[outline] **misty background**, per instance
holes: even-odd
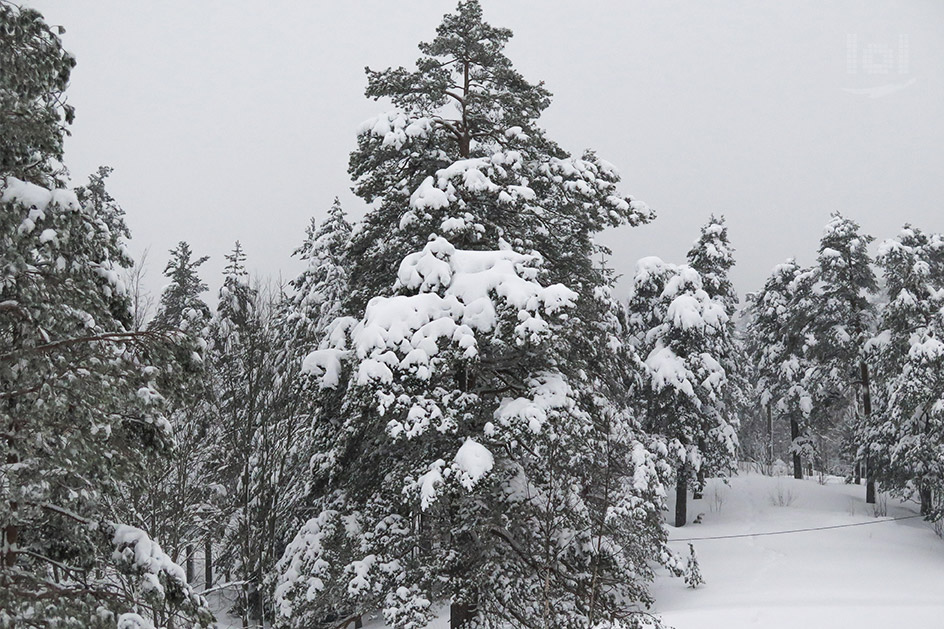
[[[529,81],[543,80],[555,97],[541,121],[551,137],[574,154],[590,147],[621,170],[624,192],[646,201],[659,215],[650,226],[609,230],[601,240],[614,250],[610,263],[621,274],[631,275],[636,259],[652,254],[679,263],[710,213],[726,215],[738,263],[731,275],[740,294],[759,289],[771,268],[789,256],[812,263],[823,225],[834,210],[845,213],[879,239],[894,235],[906,220],[929,231],[944,231],[944,4],[936,0],[846,2],[721,0],[716,3],[602,0],[586,3],[482,0],[486,21],[515,31],[506,53]],[[212,256],[201,274],[215,297],[226,254],[238,238],[244,245],[252,272],[288,281],[301,267],[289,254],[300,244],[311,215],[320,221],[336,195],[354,220],[367,209],[351,192],[346,163],[360,122],[390,107],[364,98],[364,67],[413,66],[417,42],[430,40],[443,14],[456,8],[454,0],[326,2],[244,1],[33,0],[23,4],[39,9],[50,24],[65,26],[64,46],[78,58],[67,97],[77,111],[64,158],[77,185],[101,164],[115,167],[108,188],[126,212],[136,257],[149,248],[147,287],[159,292],[168,251],[178,240],[189,240],[197,254]]]

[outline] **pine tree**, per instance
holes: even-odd
[[[698,481],[699,474],[726,474],[731,472],[737,449],[736,419],[728,413],[724,398],[727,381],[725,370],[719,359],[732,344],[724,303],[719,299],[712,299],[704,289],[699,273],[690,267],[668,264],[656,257],[642,258],[637,264],[628,306],[630,340],[643,361],[645,386],[641,392],[642,414],[646,431],[662,437],[676,473],[676,503],[675,526],[684,526],[687,521],[687,489]]]
[[[806,386],[812,367],[806,355],[803,327],[806,320],[800,305],[806,303],[809,283],[802,280],[809,276],[792,258],[773,269],[762,290],[749,296],[751,321],[748,331],[748,351],[756,370],[756,389],[772,425],[774,413],[789,421],[794,478],[803,479],[802,454],[806,450],[806,421],[813,406],[813,396]]]
[[[344,316],[330,325],[320,348],[306,359],[306,369],[320,376],[321,395],[316,442],[327,445],[312,461],[320,507],[287,548],[276,593],[284,626],[324,626],[378,608],[398,628],[427,624],[435,601],[451,601],[452,626],[544,625],[629,619],[650,600],[645,589],[653,558],[680,571],[681,563],[665,546],[659,511],[666,470],[628,409],[628,384],[605,369],[630,358],[620,354],[619,312],[608,293],[609,274],[593,265],[593,235],[605,225],[645,222],[652,215],[644,205],[616,194],[616,171],[590,153],[577,160],[552,143],[534,123],[550,99],[545,88],[524,81],[501,51],[511,32],[484,24],[477,2],[465,2],[444,19],[413,73],[403,68],[369,73],[368,96],[390,98],[399,109],[365,123],[350,164],[357,194],[376,205],[352,237],[350,289]],[[603,395],[598,387],[613,387],[614,395]]]
[[[260,555],[265,545],[262,539],[264,528],[259,522],[258,499],[261,492],[259,478],[266,471],[257,457],[260,434],[267,419],[266,411],[272,382],[272,374],[268,343],[259,310],[259,293],[249,282],[245,253],[238,240],[231,253],[226,255],[223,283],[219,291],[217,310],[210,324],[210,341],[208,351],[214,384],[215,431],[210,437],[214,444],[215,481],[226,493],[221,497],[223,526],[218,536],[220,549],[217,564],[241,583],[241,595],[235,606],[246,624],[250,618],[262,619],[261,589],[263,582]]]
[[[697,271],[702,278],[703,288],[710,298],[721,299],[729,318],[729,324],[733,326],[735,313],[738,302],[738,298],[728,274],[735,264],[734,251],[729,240],[724,217],[716,217],[712,215],[707,223],[701,227],[701,234],[687,254],[688,265]]]
[[[347,250],[352,229],[339,202],[336,198],[320,227],[312,218],[303,243],[293,254],[305,262],[305,268],[290,284],[291,292],[280,300],[273,326],[275,341],[275,377],[271,399],[273,425],[270,430],[272,478],[269,488],[266,528],[270,559],[277,559],[310,514],[308,501],[312,492],[309,462],[313,453],[321,450],[323,444],[315,443],[312,426],[318,420],[320,384],[319,379],[302,370],[304,358],[318,347],[330,323],[339,316],[341,307],[348,294],[348,271]],[[266,564],[266,600],[271,600],[277,576],[272,565]]]
[[[134,516],[125,498],[153,482],[147,464],[149,454],[165,451],[173,437],[157,387],[158,374],[173,358],[169,351],[177,340],[162,334],[131,331],[130,303],[121,275],[131,263],[123,249],[127,233],[121,211],[104,189],[105,170],[98,173],[75,194],[62,189],[49,190],[4,174],[2,186],[0,230],[3,274],[0,291],[0,379],[3,495],[0,517],[3,539],[0,563],[0,614],[7,625],[29,625],[37,618],[63,626],[110,627],[147,618],[162,625],[176,618],[207,627],[212,619],[204,600],[192,591],[183,572],[142,529],[122,524]]]
[[[867,442],[873,444],[872,455],[883,471],[881,479],[884,485],[908,499],[917,494],[922,514],[932,518],[940,518],[943,508],[939,497],[944,489],[944,441],[941,437],[944,414],[944,335],[944,238],[906,225],[896,238],[884,241],[879,248],[878,261],[883,270],[888,301],[881,314],[878,334],[869,343],[869,354],[875,364],[876,410],[863,429]]]
[[[873,240],[871,236],[860,234],[859,224],[836,213],[827,224],[820,242],[816,264],[808,280],[811,284],[806,305],[800,309],[808,315],[803,331],[807,341],[809,357],[816,368],[814,379],[821,393],[820,414],[827,413],[826,404],[849,408],[857,405],[858,413],[853,427],[857,459],[865,464],[867,472],[866,502],[875,503],[876,461],[872,460],[871,444],[864,440],[862,428],[871,422],[871,375],[865,351],[875,323],[875,309],[870,300],[877,290],[877,284],[867,246]]]
[[[317,347],[329,324],[341,314],[341,308],[348,294],[349,263],[347,253],[352,230],[338,199],[336,197],[324,223],[319,228],[313,218],[307,231],[304,243],[293,254],[307,265],[299,276],[290,283],[294,293],[288,301],[285,325],[288,329],[287,335],[295,358],[302,358]]]
[[[710,299],[722,302],[727,318],[722,342],[715,356],[725,373],[726,384],[722,393],[718,409],[725,423],[735,427],[739,426],[739,417],[748,410],[748,363],[736,325],[738,296],[728,275],[735,262],[724,219],[712,215],[706,225],[702,226],[700,235],[687,254],[688,265],[699,273],[704,290]],[[700,471],[693,492],[694,499],[701,499],[705,481],[704,471]],[[708,445],[703,443],[702,449]]]
[[[38,12],[0,1],[0,253],[0,533],[0,624],[7,626],[117,627],[182,622],[192,626],[209,626],[213,619],[204,601],[186,582],[185,574],[142,529],[126,524],[134,515],[126,497],[150,483],[148,456],[166,449],[172,436],[156,386],[157,375],[171,358],[176,338],[132,329],[131,303],[122,279],[131,263],[125,251],[128,234],[122,212],[104,187],[108,169],[99,169],[84,188],[66,191],[61,166],[62,140],[73,114],[63,94],[74,61]]]
[[[157,326],[164,326],[185,331],[202,331],[200,324],[210,319],[210,309],[200,296],[208,289],[206,285],[199,277],[198,268],[210,258],[204,256],[194,259],[189,244],[182,240],[170,253],[170,258],[164,270],[164,274],[170,281],[161,294],[159,306],[152,325]]]
[[[140,498],[138,507],[149,530],[162,541],[170,556],[176,561],[186,560],[188,582],[195,579],[194,568],[197,544],[204,547],[205,572],[212,573],[212,553],[205,552],[206,542],[215,526],[212,522],[217,511],[213,506],[214,491],[208,481],[212,476],[210,468],[211,442],[206,438],[210,430],[212,389],[205,366],[204,356],[209,334],[210,310],[201,295],[208,289],[197,272],[208,257],[194,258],[189,245],[181,241],[170,253],[170,258],[164,270],[169,283],[163,290],[155,316],[148,324],[148,330],[174,333],[179,340],[174,361],[162,370],[158,378],[160,389],[165,392],[167,415],[174,429],[174,442],[170,456],[159,457],[152,463],[156,480]]]
[[[685,581],[688,586],[693,589],[697,588],[700,585],[704,584],[704,579],[701,574],[697,556],[693,544],[689,543],[689,556],[686,567],[685,576]]]
[[[58,35],[65,30],[58,26],[58,34],[43,19],[42,15],[34,9],[24,8],[6,0],[0,2],[0,84],[0,173],[48,187],[62,182],[61,165],[63,140],[74,117],[74,108],[66,102],[65,91],[76,60],[63,47]]]

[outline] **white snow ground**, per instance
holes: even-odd
[[[865,503],[863,485],[845,485],[840,478],[830,477],[824,486],[815,479],[802,480],[748,474],[731,479],[729,487],[717,480],[710,481],[703,500],[689,502],[690,522],[703,512],[703,523],[670,530],[672,539],[719,536],[872,522],[864,526],[770,536],[693,541],[706,584],[693,591],[680,580],[660,576],[654,585],[655,612],[676,629],[846,629],[944,629],[944,543],[921,518],[888,522],[888,518],[915,515],[917,506],[879,497],[879,506],[886,504],[888,517],[876,519],[873,506]],[[677,541],[678,550],[687,552],[687,543]]]
[[[693,542],[706,583],[693,590],[680,579],[660,575],[652,587],[657,601],[653,611],[676,629],[944,629],[944,543],[921,518],[893,521],[889,519],[917,514],[917,506],[879,496],[879,506],[885,505],[887,517],[876,519],[874,507],[864,502],[864,485],[845,485],[840,478],[830,477],[824,485],[813,479],[799,481],[789,477],[771,477],[750,473],[730,479],[729,485],[711,479],[702,500],[689,502],[690,522],[703,512],[702,523],[670,529],[672,539],[737,535],[829,526],[869,523],[865,525],[818,531]],[[220,629],[242,626],[237,619],[221,616]],[[445,615],[430,625],[431,629],[448,628],[448,619]],[[366,629],[382,629],[383,623],[377,619],[365,623]],[[687,542],[675,542],[678,551],[688,555]]]

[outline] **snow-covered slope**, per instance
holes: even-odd
[[[816,479],[804,480],[748,474],[731,479],[728,486],[716,480],[710,481],[704,499],[688,503],[692,520],[704,512],[703,523],[670,530],[672,539],[709,537],[863,523],[867,525],[781,535],[693,541],[706,584],[692,591],[680,580],[661,576],[655,584],[656,612],[675,629],[843,629],[931,629],[944,627],[944,543],[921,518],[892,521],[887,520],[916,514],[916,506],[887,499],[887,517],[876,519],[873,506],[864,503],[864,486],[842,484],[841,479],[832,478],[823,486]],[[673,544],[687,553],[686,541]]]

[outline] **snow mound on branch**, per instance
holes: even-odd
[[[363,319],[350,327],[350,347],[338,335],[333,335],[328,345],[306,356],[303,367],[306,372],[321,374],[323,387],[337,387],[342,358],[357,358],[357,384],[367,385],[373,382],[388,384],[393,381],[395,371],[406,372],[420,379],[428,379],[432,373],[432,360],[441,350],[441,342],[451,343],[470,359],[479,355],[476,334],[493,332],[503,311],[513,313],[516,343],[540,342],[549,329],[548,317],[574,306],[578,294],[560,284],[545,286],[537,281],[542,260],[538,254],[521,254],[511,250],[477,251],[458,250],[444,238],[436,237],[420,251],[407,256],[400,265],[396,289],[417,291],[413,294],[374,298],[368,303]]]
[[[454,457],[454,467],[458,473],[459,481],[466,489],[471,490],[475,483],[491,470],[494,464],[494,458],[491,452],[486,448],[469,437],[461,446]]]
[[[527,425],[529,430],[536,434],[540,433],[547,421],[548,415],[553,410],[574,408],[573,390],[561,374],[546,372],[538,375],[528,383],[533,397],[504,398],[493,416],[500,426],[505,427],[519,423]],[[486,432],[495,432],[496,427],[486,425]]]
[[[0,197],[0,202],[4,203],[13,202],[19,203],[27,207],[42,211],[46,210],[50,205],[57,205],[66,209],[76,210],[80,209],[80,204],[73,191],[62,189],[56,189],[50,190],[38,185],[20,180],[11,176],[3,177],[2,190]]]
[[[124,613],[119,616],[117,622],[117,629],[154,629],[154,624],[149,620],[144,618],[136,613]]]
[[[426,118],[412,118],[405,112],[401,110],[395,110],[373,117],[363,122],[358,129],[358,135],[370,135],[382,139],[382,146],[391,146],[398,150],[411,139],[428,136],[432,130],[433,120]]]
[[[471,438],[467,438],[454,456],[452,464],[447,468],[444,460],[439,459],[429,465],[428,471],[421,475],[416,482],[420,495],[421,507],[424,511],[438,498],[438,488],[445,483],[447,478],[455,479],[464,489],[471,491],[477,482],[483,478],[494,467],[494,457],[488,449]]]
[[[187,583],[187,577],[183,569],[179,566],[161,549],[160,545],[149,537],[147,533],[138,528],[124,524],[116,524],[112,543],[116,546],[115,559],[126,562],[147,572],[155,575],[163,572],[172,578],[183,583]]]
[[[129,525],[110,523],[113,532],[111,541],[114,547],[113,558],[115,562],[123,567],[138,578],[137,588],[143,593],[162,600],[169,598],[202,614],[210,612],[205,598],[194,591],[187,581],[184,569],[173,561],[145,531]],[[129,629],[150,629],[151,624],[140,624],[139,618],[132,614],[126,614],[121,617]]]

